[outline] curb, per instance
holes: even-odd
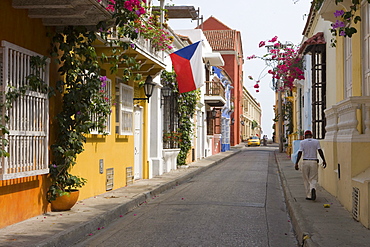
[[[275,158],[277,165],[282,186],[286,204],[293,228],[300,246],[305,247],[317,247],[318,245],[312,241],[308,230],[306,226],[308,225],[305,219],[301,213],[302,211],[300,206],[292,195],[291,193],[284,174],[280,166],[280,162],[277,156],[278,151],[274,151]]]

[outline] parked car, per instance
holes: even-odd
[[[259,137],[255,136],[252,137],[247,140],[247,143],[248,147],[251,146],[260,146],[260,141]]]

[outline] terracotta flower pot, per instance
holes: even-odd
[[[66,211],[71,209],[76,203],[78,199],[79,195],[79,190],[71,190],[69,194],[57,197],[56,200],[52,201],[51,202],[51,210],[54,211]]]

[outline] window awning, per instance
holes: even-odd
[[[307,48],[313,45],[315,45],[326,44],[325,37],[323,32],[319,32],[317,33],[305,41],[303,43],[298,52],[299,54],[303,54],[307,52]]]
[[[220,53],[205,53],[204,58],[205,59],[205,63],[210,62],[208,63],[212,66],[224,66],[224,61]]]

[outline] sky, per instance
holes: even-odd
[[[307,19],[311,4],[311,0],[236,0],[232,1],[218,0],[166,0],[166,4],[181,6],[193,6],[197,9],[200,8],[200,13],[205,20],[212,16],[216,18],[230,28],[241,32],[244,57],[245,61],[243,66],[244,74],[244,85],[256,100],[261,104],[262,112],[262,118],[261,122],[263,134],[271,138],[273,130],[272,129],[274,115],[273,106],[275,103],[275,96],[271,87],[272,75],[266,74],[268,70],[264,62],[260,60],[246,60],[247,57],[253,55],[261,56],[267,53],[266,48],[258,48],[259,41],[268,41],[276,35],[281,42],[291,42],[296,45],[300,44],[303,38],[302,33]],[[189,19],[182,19],[180,20],[170,20],[169,24],[172,29],[194,29],[197,25],[197,21],[193,21]],[[258,94],[254,88],[255,83],[247,78],[251,76],[256,80],[260,79],[260,86]],[[159,0],[153,0],[153,4],[159,6]]]

